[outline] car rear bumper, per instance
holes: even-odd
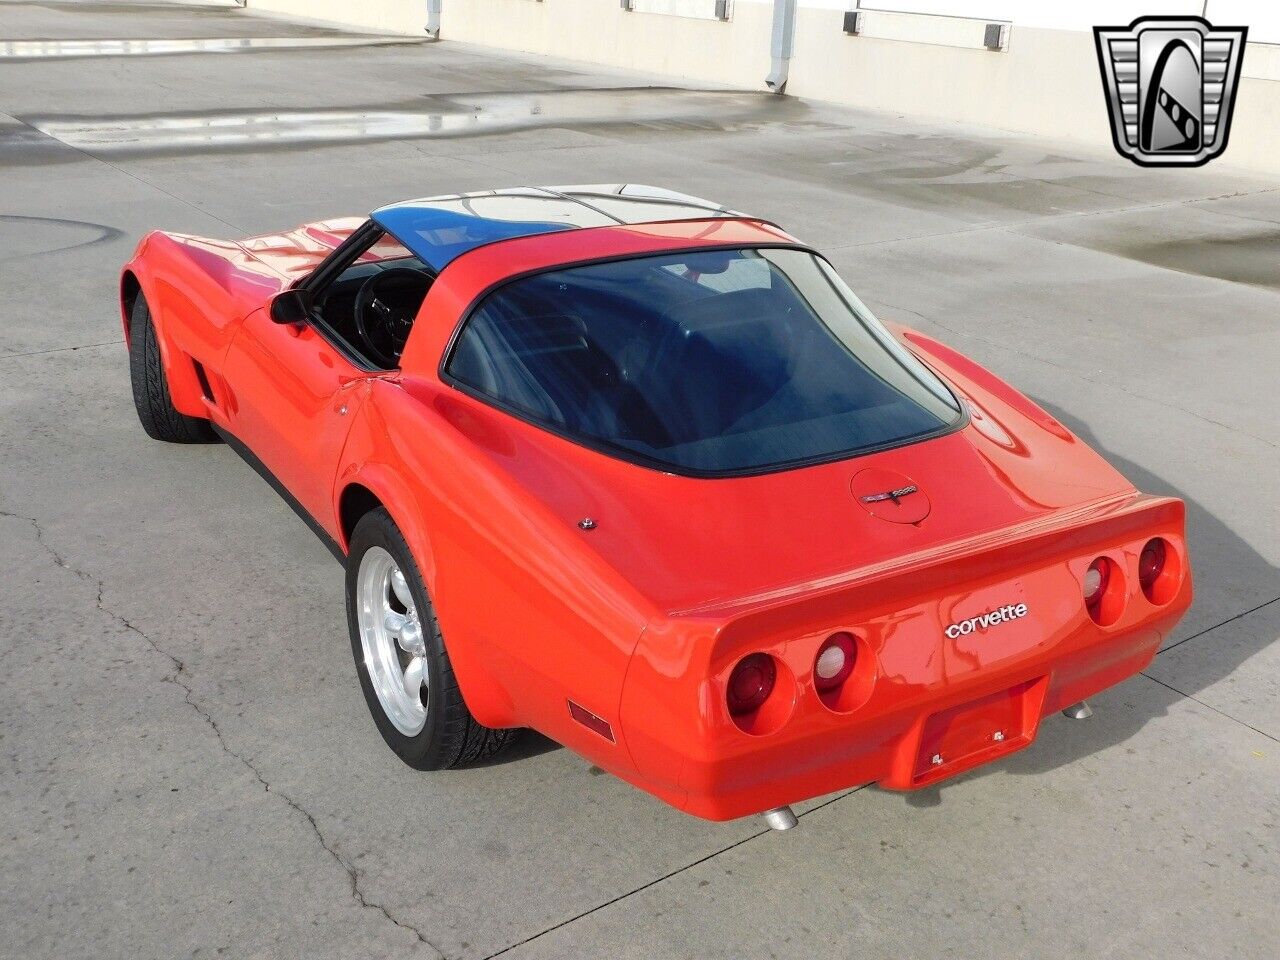
[[[893,790],[917,790],[997,760],[1033,745],[1041,719],[1113,686],[1149,665],[1165,635],[1160,629],[1145,627],[1124,634],[1099,636],[1061,651],[1050,660],[977,675],[966,681],[872,714],[832,718],[825,728],[775,742],[762,737],[757,749],[722,760],[693,751],[682,759],[682,796],[669,795],[665,798],[692,814],[715,820],[731,819],[872,782]]]
[[[1086,527],[1047,531],[1036,539],[914,570],[909,576],[892,570],[878,583],[859,578],[847,587],[782,600],[763,615],[650,629],[642,639],[624,685],[621,720],[640,786],[689,813],[716,820],[737,818],[870,782],[895,790],[917,790],[1033,745],[1041,719],[1120,682],[1146,667],[1192,601],[1192,580],[1179,501],[1144,498]],[[759,651],[773,658],[778,673],[773,693],[754,716],[733,717],[725,704],[729,675],[742,656]],[[823,643],[835,631],[850,634],[857,642],[856,668],[836,696],[818,691],[813,666]],[[1139,556],[1150,537],[1162,537],[1169,549],[1168,575],[1153,592],[1139,585]],[[1106,558],[1114,570],[1100,610],[1086,611],[1081,584],[1094,557]],[[1014,605],[1021,612],[960,630],[955,626]]]

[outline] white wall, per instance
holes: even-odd
[[[640,1],[632,12],[622,10],[619,0],[546,0],[540,3],[523,0],[446,0],[442,18],[442,38],[573,59],[693,80],[759,90],[769,69],[769,42],[772,19],[772,5],[736,1],[729,21],[645,12]]]
[[[255,12],[282,15],[324,23],[329,23],[359,30],[385,34],[424,36],[427,17],[425,0],[246,0],[245,8]],[[453,0],[454,4],[469,0]]]
[[[1200,16],[1205,0],[1051,0],[906,0],[864,0],[861,7],[879,10],[934,14],[966,18],[1009,21],[1021,26],[1056,29],[1089,30],[1095,25],[1126,25],[1138,17],[1151,14]],[[858,4],[837,0],[844,10]]]
[[[843,12],[857,5],[855,0],[800,0],[788,94],[865,108],[984,125],[1111,149],[1111,137],[1091,30],[1092,25],[1123,25],[1155,8],[1145,0],[863,0],[871,35],[852,37],[842,31]],[[616,0],[443,0],[441,38],[666,75],[688,81],[762,90],[769,69],[773,0],[734,0],[728,22],[714,20],[714,0],[635,0],[636,11],[626,12]],[[1218,162],[1280,176],[1280,47],[1253,42],[1272,37],[1280,44],[1280,3],[1275,0],[1207,0],[1208,18],[1223,25],[1251,26],[1228,151]],[[427,0],[248,0],[248,7],[352,24],[359,28],[422,35]],[[982,31],[988,21],[1011,21],[1007,49],[995,53],[981,47]],[[1161,0],[1159,13],[1200,15],[1206,0]]]
[[[1020,25],[1016,8],[1033,6],[988,0],[876,0],[892,6],[979,8],[1015,16],[1007,50],[1000,52],[847,36],[841,30],[842,11],[809,7],[799,10],[788,94],[841,102],[867,108],[993,126],[1047,137],[1081,141],[1102,149],[1110,149],[1111,136],[1091,30],[1049,29]],[[1251,44],[1246,52],[1228,150],[1218,162],[1280,175],[1280,82],[1280,48]],[[1118,2],[1111,17],[1088,12],[1100,24],[1127,24],[1128,8]],[[1091,2],[1055,6],[1092,8]],[[1167,4],[1160,9],[1177,11],[1178,4]]]

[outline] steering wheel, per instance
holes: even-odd
[[[354,320],[356,330],[371,358],[383,367],[393,368],[399,365],[399,359],[431,279],[421,271],[406,267],[396,267],[381,271],[369,277],[360,288],[354,301]]]

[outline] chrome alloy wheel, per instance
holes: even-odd
[[[427,718],[428,671],[424,630],[405,576],[390,553],[381,547],[373,546],[361,558],[356,587],[357,614],[364,661],[373,689],[388,720],[405,736],[413,737],[423,729]]]

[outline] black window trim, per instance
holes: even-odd
[[[667,474],[696,479],[718,480],[760,476],[850,460],[940,438],[963,430],[970,422],[969,409],[945,378],[929,364],[919,361],[943,384],[958,410],[955,419],[933,431],[868,447],[863,447],[772,464],[729,470],[699,470],[675,465],[620,446],[574,434],[484,392],[453,376],[447,369],[463,332],[482,303],[492,294],[506,286],[533,276],[599,264],[660,257],[685,253],[721,250],[791,249],[806,252],[823,261],[835,272],[835,268],[825,256],[804,243],[780,242],[704,244],[683,245],[650,252],[615,255],[562,262],[509,275],[485,287],[470,302],[452,332],[439,361],[437,373],[443,383],[483,404],[576,445],[626,463]],[[901,348],[916,356],[915,351],[900,343]]]

